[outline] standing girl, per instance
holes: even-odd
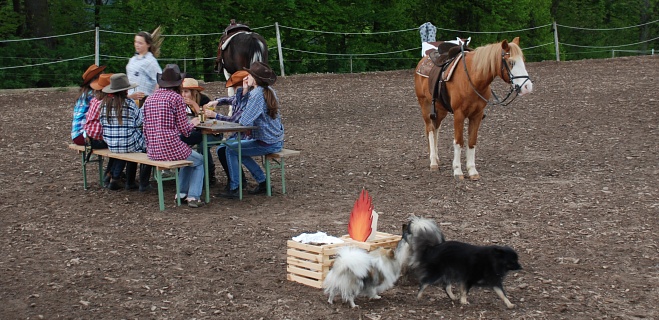
[[[135,55],[131,57],[126,68],[126,73],[130,82],[138,84],[136,88],[130,92],[128,97],[136,101],[139,101],[141,106],[146,97],[152,94],[156,89],[157,82],[156,75],[163,72],[156,59],[160,53],[160,47],[162,43],[161,31],[160,26],[151,33],[140,31],[135,35],[134,40]]]

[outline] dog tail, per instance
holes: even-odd
[[[344,247],[338,250],[336,258],[333,265],[332,270],[336,270],[337,273],[341,273],[350,272],[359,278],[364,278],[368,276],[369,269],[371,265],[371,257],[366,250],[356,247]]]
[[[445,242],[445,238],[442,232],[434,220],[432,220],[420,217],[412,216],[409,223],[407,236],[410,254],[409,265],[412,268],[416,268],[420,264],[423,254],[427,248],[435,246]]]
[[[364,288],[364,280],[369,276],[369,272],[371,267],[372,259],[366,250],[354,247],[342,247],[338,252],[331,269],[325,278],[322,285],[325,294],[329,295],[331,301],[334,295],[340,295],[344,302],[354,300]]]

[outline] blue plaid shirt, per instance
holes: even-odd
[[[78,98],[74,107],[72,125],[71,138],[74,139],[80,135],[84,133],[84,127],[86,120],[86,114],[89,108],[90,102],[93,97],[93,91],[90,90],[82,95],[80,98]]]
[[[146,144],[144,136],[142,132],[143,116],[142,109],[138,108],[132,99],[126,99],[122,109],[122,124],[119,124],[116,115],[112,114],[109,118],[106,115],[106,104],[101,104],[100,120],[103,130],[103,139],[107,144],[110,151],[116,153],[146,152]]]
[[[284,140],[284,128],[281,119],[280,113],[278,112],[275,119],[272,119],[267,113],[267,105],[263,93],[265,88],[258,86],[250,92],[250,97],[244,110],[240,118],[239,123],[244,126],[256,126],[259,128],[252,131],[252,138],[270,144],[276,143]],[[275,90],[269,87],[270,90],[276,95]]]

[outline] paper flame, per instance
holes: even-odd
[[[354,240],[363,242],[366,241],[372,232],[372,222],[373,218],[372,214],[373,208],[371,198],[366,190],[363,189],[358,200],[356,200],[349,219],[348,230],[349,236]]]

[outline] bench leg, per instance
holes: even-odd
[[[99,184],[103,189],[104,175],[104,171],[103,167],[104,161],[103,157],[99,155],[97,155],[98,159],[99,169]]]
[[[179,197],[180,193],[179,176],[179,172],[180,168],[176,168],[174,171],[175,177],[175,186],[176,192],[177,206],[181,206],[181,200]],[[207,150],[206,151],[207,153]]]
[[[282,194],[286,194],[285,174],[285,166],[284,159],[283,156],[280,160],[281,179],[282,181]]]
[[[266,173],[266,182],[267,196],[272,196],[271,181],[271,171],[270,160],[266,157],[264,157],[264,165]]]
[[[85,153],[83,152],[81,152],[81,161],[83,180],[83,186],[84,190],[86,190],[88,189],[87,182],[87,173],[86,168]]]
[[[158,191],[159,205],[160,211],[164,211],[165,210],[164,197],[163,184],[162,175],[162,171],[158,168],[156,168],[155,172],[155,176],[158,186]]]

